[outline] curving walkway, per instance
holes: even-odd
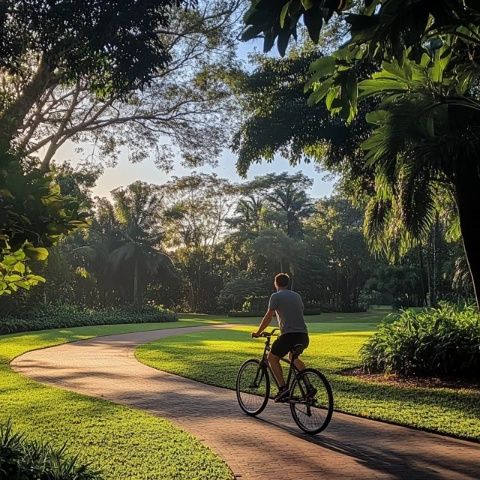
[[[135,359],[134,350],[139,345],[173,335],[223,326],[169,329],[96,338],[30,352],[19,357],[12,362],[13,369],[35,380],[84,394],[139,408],[169,419],[198,438],[212,449],[228,463],[236,478],[269,480],[312,479],[480,479],[480,445],[478,444],[338,413],[335,414],[327,431],[313,438],[300,433],[290,416],[288,406],[270,403],[260,417],[255,419],[246,416],[240,411],[233,391],[203,384],[145,366]]]

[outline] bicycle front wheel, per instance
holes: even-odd
[[[315,369],[306,369],[297,375],[292,384],[290,399],[290,406],[292,417],[300,428],[305,432],[313,435],[321,432],[327,427],[331,419],[333,412],[333,395],[331,387],[325,376],[319,371]]]
[[[247,414],[253,416],[260,414],[265,408],[269,398],[270,390],[270,381],[267,369],[262,363],[255,359],[251,359],[242,364],[238,373],[236,383],[236,390],[238,402],[242,410]]]

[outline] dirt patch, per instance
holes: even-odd
[[[341,371],[340,374],[347,376],[353,376],[369,382],[393,384],[409,387],[438,388],[450,388],[457,389],[480,390],[480,381],[469,381],[453,379],[426,377],[407,377],[395,374],[386,374],[382,373],[376,374],[366,373],[359,367],[346,369]]]

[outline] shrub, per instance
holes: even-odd
[[[10,422],[0,427],[0,478],[11,479],[61,480],[102,480],[100,473],[92,470],[90,466],[80,463],[77,457],[68,456],[65,448],[57,449],[46,443],[32,442],[26,441],[23,435],[14,432]]]
[[[364,369],[369,372],[389,372],[405,375],[454,377],[464,379],[480,377],[480,316],[474,307],[459,309],[444,304],[440,308],[417,312],[407,310],[394,317],[394,321],[385,321],[361,349]]]
[[[0,318],[0,334],[18,333],[17,332],[59,328],[69,328],[73,327],[129,323],[145,323],[168,322],[175,321],[178,319],[177,315],[173,312],[160,306],[154,306],[150,305],[139,308],[129,307],[121,307],[97,310],[89,309],[81,309],[72,305],[49,305],[28,313],[28,315],[24,314],[20,318],[10,317]]]

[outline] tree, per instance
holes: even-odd
[[[285,58],[281,59],[257,56],[255,60],[256,69],[251,72],[243,72],[235,71],[230,74],[230,87],[241,105],[244,118],[232,141],[232,148],[238,154],[237,171],[244,176],[252,163],[264,161],[271,162],[277,154],[287,159],[293,167],[302,161],[318,163],[322,167],[334,171],[352,170],[351,178],[359,178],[358,173],[366,169],[362,159],[359,144],[367,138],[371,128],[365,120],[364,116],[359,116],[350,124],[337,117],[333,117],[323,103],[308,103],[309,92],[305,92],[305,83],[310,79],[309,66],[322,53],[316,50],[304,52],[294,51]]]
[[[225,283],[225,284],[219,295],[218,301],[219,305],[228,310],[240,311],[248,296],[257,296],[268,293],[268,291],[259,279],[252,278],[245,272],[241,272],[237,277]]]
[[[115,219],[119,226],[119,241],[109,253],[105,274],[113,284],[122,286],[131,282],[133,302],[137,306],[142,303],[142,294],[148,277],[155,277],[160,274],[171,275],[173,271],[173,266],[169,256],[159,249],[162,235],[160,226],[162,198],[156,187],[140,182],[136,182],[124,189],[117,189],[112,192]]]
[[[371,272],[373,260],[368,250],[362,231],[363,212],[350,204],[347,200],[335,196],[329,199],[324,199],[317,202],[314,213],[307,223],[307,234],[318,241],[322,241],[326,244],[328,267],[330,271],[327,282],[321,282],[326,286],[330,297],[329,301],[333,308],[343,311],[358,311],[360,293]]]
[[[261,232],[260,235],[251,242],[251,252],[256,259],[265,261],[270,274],[289,271],[293,277],[302,247],[300,243],[290,237],[285,233],[281,231],[272,229],[266,229]]]
[[[475,96],[471,96],[478,81],[476,75],[464,78],[449,64],[453,60],[446,47],[442,47],[430,56],[425,53],[419,65],[405,58],[402,66],[395,60],[390,63],[385,62],[382,71],[373,77],[380,83],[363,83],[363,95],[377,95],[383,98],[381,109],[369,115],[369,120],[377,126],[373,134],[363,145],[366,152],[366,161],[376,166],[377,186],[376,193],[368,206],[366,222],[367,232],[375,243],[394,236],[393,223],[405,227],[400,241],[407,242],[409,235],[420,240],[428,235],[435,220],[435,212],[445,196],[452,195],[457,208],[463,241],[477,297],[480,291],[480,257],[477,246],[480,236],[480,209],[479,205],[480,173],[479,151],[480,116],[474,104],[480,105]]]
[[[225,179],[218,178],[215,174],[194,174],[180,178],[176,177],[161,187],[166,203],[166,208],[163,214],[163,220],[165,227],[165,245],[171,250],[183,274],[188,308],[192,311],[204,311],[215,307],[216,296],[222,287],[221,271],[222,267],[221,246],[227,231],[227,221],[233,210],[237,196],[237,187]]]
[[[21,165],[17,158],[10,154],[0,153],[0,295],[14,293],[20,288],[27,289],[45,280],[33,273],[28,265],[29,260],[45,260],[49,254],[47,248],[55,244],[64,235],[86,226],[87,212],[85,206],[74,196],[63,194],[53,175],[45,176],[35,169],[26,172],[28,165]]]
[[[304,175],[299,173],[292,175],[284,172],[280,174],[273,174],[257,177],[244,187],[247,192],[252,192],[264,198],[264,204],[266,208],[265,216],[268,221],[277,228],[281,228],[288,237],[297,237],[301,236],[301,222],[312,212],[312,206],[309,198],[305,190],[313,185],[313,181]]]
[[[96,214],[87,236],[79,246],[70,249],[77,267],[85,270],[86,275],[94,275],[98,289],[112,300],[132,301],[135,306],[141,305],[148,282],[172,278],[175,274],[175,269],[170,258],[162,249],[163,230],[161,223],[161,216],[163,209],[163,199],[158,187],[138,181],[125,188],[118,188],[112,192],[112,203],[105,199],[98,199],[96,206]],[[106,298],[102,298],[100,303],[107,303]]]
[[[369,162],[375,169],[378,196],[383,196],[385,203],[382,208],[376,202],[377,214],[369,214],[369,218],[385,219],[389,201],[405,219],[406,235],[418,238],[431,220],[433,190],[436,184],[445,181],[453,188],[467,257],[479,307],[480,303],[480,257],[475,246],[480,238],[480,212],[477,208],[480,174],[477,150],[478,98],[478,61],[480,6],[477,2],[412,0],[406,2],[369,0],[360,14],[348,14],[346,19],[350,26],[350,38],[346,46],[330,56],[316,60],[311,67],[311,102],[325,101],[329,110],[351,121],[358,113],[358,98],[375,95],[385,101],[368,119],[377,127],[371,139],[363,144],[369,153]],[[246,17],[245,39],[264,32],[265,47],[268,51],[276,40],[282,55],[302,15],[313,40],[317,40],[323,21],[350,5],[346,1],[278,2],[272,10],[265,0],[254,1]],[[382,69],[369,80],[358,82],[367,60],[383,63]],[[403,185],[402,196],[398,188],[392,190],[393,184]],[[458,146],[461,150],[448,158],[446,152],[453,153]],[[434,159],[434,152],[441,155],[440,163]],[[389,142],[381,140],[387,129]],[[372,222],[366,230],[374,231]]]
[[[82,153],[92,161],[115,163],[121,149],[127,149],[130,161],[138,162],[153,153],[158,166],[166,169],[170,168],[173,157],[172,145],[181,151],[185,164],[196,165],[214,161],[225,142],[229,124],[233,116],[228,115],[233,107],[230,101],[230,94],[220,80],[217,65],[230,66],[235,64],[233,40],[236,30],[236,14],[239,4],[238,0],[203,0],[198,9],[186,10],[179,8],[171,9],[169,24],[160,28],[158,33],[168,60],[168,67],[156,69],[141,90],[136,86],[127,93],[118,91],[103,95],[91,91],[88,78],[79,77],[76,81],[65,84],[54,81],[42,93],[22,121],[14,142],[19,151],[39,157],[44,171],[48,170],[58,149],[67,142],[92,145],[92,149]],[[11,89],[10,83],[4,83],[0,90],[0,97],[17,99],[18,94]],[[15,75],[18,91],[27,82],[21,75]]]
[[[29,1],[4,1],[0,13],[0,29],[2,33],[0,44],[0,68],[14,75],[21,75],[27,78],[21,93],[3,109],[0,119],[0,144],[3,150],[8,147],[29,111],[45,90],[57,84],[74,84],[82,80],[90,91],[100,96],[108,96],[114,93],[125,94],[150,82],[158,68],[166,68],[171,56],[166,51],[160,31],[170,25],[172,8],[181,5],[188,6],[192,3],[178,0],[146,1],[128,0],[119,5],[98,0],[49,2],[39,0]],[[35,69],[26,71],[21,68],[30,58]]]
[[[140,89],[151,82],[158,69],[165,69],[170,60],[170,54],[165,47],[160,31],[171,23],[173,7],[192,5],[178,0],[147,1],[129,0],[120,4],[97,0],[46,2],[38,0],[7,1],[0,5],[0,73],[3,85],[0,97],[0,161],[2,169],[1,200],[6,209],[0,220],[0,234],[2,238],[0,261],[4,264],[2,276],[9,291],[20,286],[27,288],[40,280],[22,268],[24,258],[14,245],[29,247],[31,253],[35,248],[53,245],[60,236],[82,225],[84,219],[77,205],[66,197],[59,195],[59,186],[54,184],[53,177],[38,169],[38,165],[25,157],[24,150],[14,157],[8,154],[29,113],[36,104],[33,120],[46,99],[45,94],[60,86],[73,89],[76,101],[80,98],[78,86],[99,99],[125,98],[130,92]],[[46,258],[47,252],[36,250],[36,256]],[[11,270],[12,254],[18,261]],[[68,120],[70,108],[62,105]],[[18,199],[12,199],[12,191],[18,191]],[[61,121],[61,130],[67,127],[66,123]],[[30,246],[32,236],[36,243]]]

